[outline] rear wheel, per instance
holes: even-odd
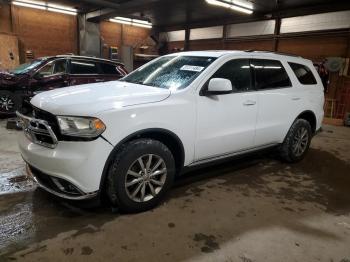
[[[17,95],[14,94],[8,91],[0,91],[0,113],[9,115],[13,114],[19,109],[20,101],[20,100]]]
[[[304,158],[309,148],[311,141],[312,135],[311,126],[309,122],[303,119],[297,119],[293,124],[288,133],[283,143],[280,148],[280,153],[284,161],[292,163],[300,161]]]
[[[111,202],[116,205],[123,212],[138,212],[147,210],[152,208],[159,204],[162,199],[171,186],[173,182],[175,174],[175,164],[173,156],[169,149],[165,145],[158,141],[150,139],[139,139],[130,142],[122,146],[116,156],[113,164],[109,171],[108,178],[107,193]]]

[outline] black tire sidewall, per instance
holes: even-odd
[[[312,137],[312,133],[311,126],[309,122],[303,119],[297,119],[293,124],[289,131],[285,140],[282,146],[282,155],[284,159],[288,162],[296,162],[300,161],[304,158],[307,153],[311,143]],[[307,146],[304,152],[299,156],[295,155],[293,151],[293,140],[295,136],[299,129],[305,127],[308,133],[308,141]]]
[[[165,194],[170,188],[172,186],[175,175],[175,162],[172,154],[166,146],[157,140],[147,139],[137,139],[139,140],[132,141],[123,146],[123,148],[117,153],[113,164],[109,171],[108,180],[107,192],[112,203],[117,205],[120,211],[129,213],[140,212],[150,209],[158,205],[163,198]],[[135,161],[140,157],[147,154],[153,154],[162,157],[166,165],[167,171],[167,175],[165,183],[161,191],[152,199],[146,202],[136,202],[129,198],[125,189],[125,179],[127,171],[134,161]]]

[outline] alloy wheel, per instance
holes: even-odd
[[[307,129],[304,127],[302,127],[298,129],[295,135],[293,140],[293,144],[292,149],[294,154],[298,157],[302,155],[306,150],[308,146],[309,139],[309,135]]]
[[[167,170],[165,162],[160,156],[152,154],[148,154],[140,157],[135,161],[131,165],[128,170],[125,179],[125,189],[128,196],[131,200],[137,202],[146,202],[154,198],[162,189],[165,183],[167,174]]]
[[[0,109],[5,112],[12,112],[14,110],[15,104],[11,97],[9,96],[5,95],[0,97]]]

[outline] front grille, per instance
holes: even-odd
[[[29,165],[29,169],[40,185],[44,187],[54,191],[58,193],[64,194],[70,196],[80,196],[84,194],[75,186],[71,183],[63,179],[52,176],[49,175]]]
[[[34,118],[43,120],[47,122],[49,126],[50,126],[57,137],[61,136],[60,135],[60,132],[59,127],[56,116],[50,113],[43,110],[37,108],[33,106],[33,109],[32,114]]]
[[[22,127],[26,137],[34,143],[47,147],[51,148],[55,148],[58,142],[58,140],[54,130],[52,128],[48,121],[41,119],[33,117],[26,116],[18,112],[17,111],[17,116],[18,116],[20,120],[19,122]]]

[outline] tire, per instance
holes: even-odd
[[[308,151],[311,142],[312,136],[311,126],[309,122],[303,119],[297,119],[292,125],[284,141],[280,147],[280,154],[283,160],[289,163],[293,163],[301,161],[305,156]]]
[[[115,157],[111,167],[108,173],[106,190],[109,199],[113,205],[116,205],[120,212],[132,213],[145,211],[151,209],[159,204],[168,190],[170,189],[173,183],[175,175],[175,163],[174,158],[170,150],[163,144],[157,140],[149,139],[138,139],[127,143],[121,147]],[[141,168],[142,164],[139,162],[142,162],[145,169]],[[150,162],[150,156],[152,156]]]
[[[17,95],[13,93],[8,91],[4,91],[0,90],[0,114],[3,115],[14,115],[17,110],[20,109],[20,103],[21,99]]]

